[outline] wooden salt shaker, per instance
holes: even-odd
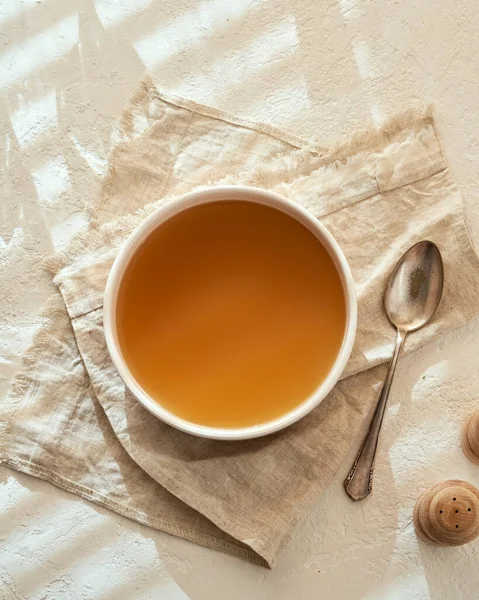
[[[460,480],[449,480],[436,485],[421,495],[414,508],[413,520],[417,534],[423,541],[440,546],[457,546],[469,543],[479,536],[479,490],[467,482]]]
[[[475,411],[465,421],[462,432],[462,446],[465,456],[475,463],[479,465],[479,411]]]

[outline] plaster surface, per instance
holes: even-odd
[[[372,122],[379,125],[384,118],[418,100],[433,103],[444,150],[463,195],[466,217],[474,244],[479,245],[479,205],[477,195],[479,152],[479,72],[477,55],[479,4],[471,0],[324,0],[76,0],[4,0],[0,4],[0,396],[4,395],[36,328],[41,325],[39,311],[52,286],[39,265],[40,257],[64,246],[85,223],[84,204],[95,197],[104,170],[114,121],[148,69],[160,86],[194,100],[267,122],[330,145]],[[459,444],[460,427],[467,414],[479,406],[479,323],[475,323],[400,361],[383,428],[377,460],[374,494],[362,503],[352,504],[340,488],[352,454],[289,546],[273,573],[135,524],[33,478],[0,467],[0,599],[103,599],[160,598],[168,600],[291,600],[476,600],[479,596],[479,542],[462,548],[436,549],[417,541],[412,524],[412,508],[421,490],[443,479],[464,478],[479,487],[479,468],[466,461]]]

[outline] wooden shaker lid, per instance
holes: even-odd
[[[479,411],[475,411],[465,421],[462,432],[462,446],[465,456],[475,463],[479,465]]]
[[[470,542],[479,536],[479,490],[467,482],[460,480],[449,480],[436,485],[421,495],[416,504],[414,510],[413,519],[417,534],[423,541],[440,546],[456,546],[465,544]]]

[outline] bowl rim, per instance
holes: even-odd
[[[256,438],[274,433],[291,425],[304,417],[323,401],[338,381],[346,366],[354,344],[357,325],[357,302],[354,281],[349,265],[339,245],[329,231],[314,215],[298,204],[274,192],[250,186],[229,185],[204,187],[185,194],[162,205],[140,223],[121,246],[108,275],[104,297],[103,315],[104,333],[107,346],[111,359],[123,382],[137,400],[152,414],[166,423],[184,432],[205,438],[221,440],[240,440]],[[239,200],[255,202],[273,207],[291,216],[307,227],[324,245],[334,262],[342,282],[346,304],[346,326],[342,344],[334,364],[326,378],[314,392],[300,404],[285,414],[272,420],[257,425],[239,428],[219,428],[196,424],[183,419],[167,410],[151,397],[136,381],[122,355],[116,331],[116,300],[122,277],[131,258],[141,244],[154,229],[173,216],[193,206],[210,202]]]

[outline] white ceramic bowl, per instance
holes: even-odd
[[[349,266],[343,253],[336,241],[320,221],[300,206],[275,193],[252,187],[240,186],[224,186],[207,188],[187,194],[164,205],[151,215],[133,232],[119,252],[110,271],[106,287],[104,302],[104,328],[106,341],[111,358],[123,381],[140,403],[155,416],[174,427],[185,432],[202,437],[223,440],[239,440],[267,435],[287,427],[305,416],[325,398],[339,379],[347,363],[354,343],[357,321],[357,304],[353,279]],[[226,199],[250,201],[273,207],[293,217],[309,229],[322,243],[333,259],[342,281],[346,303],[346,327],[342,346],[335,362],[327,377],[311,396],[307,397],[299,406],[280,417],[260,425],[234,429],[218,428],[197,425],[180,418],[164,408],[144,391],[132,375],[121,353],[116,330],[116,306],[118,290],[127,265],[137,249],[153,230],[172,216],[190,207],[207,202],[221,201]]]

